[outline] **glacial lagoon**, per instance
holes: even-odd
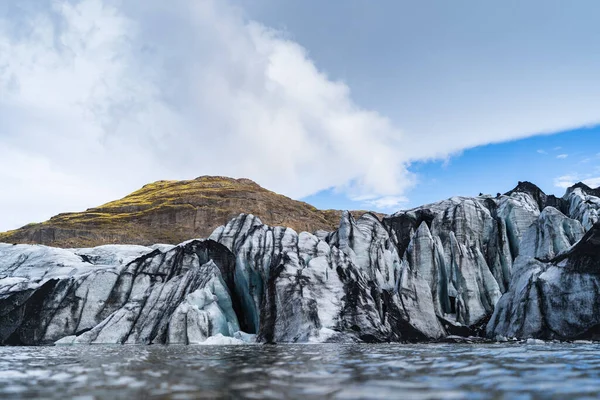
[[[114,345],[26,347],[0,347],[0,398],[85,399],[122,399],[141,398],[174,399],[219,398],[276,399],[438,399],[481,399],[596,398],[600,390],[600,344],[571,344],[555,343],[533,344],[504,343],[500,344],[340,344],[205,346],[158,346]]]

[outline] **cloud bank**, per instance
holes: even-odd
[[[348,85],[329,77],[317,68],[306,49],[280,32],[245,18],[242,10],[218,0],[187,0],[131,2],[115,0],[29,1],[0,5],[0,144],[1,230],[44,219],[60,211],[81,209],[119,197],[150,181],[161,179],[187,179],[202,175],[222,175],[251,178],[266,187],[297,199],[331,187],[379,207],[393,207],[405,200],[403,194],[415,181],[407,168],[412,161],[444,156],[467,147],[532,134],[497,131],[466,136],[452,130],[451,123],[446,129],[404,132],[401,121],[393,121],[376,111],[364,109],[353,99]]]

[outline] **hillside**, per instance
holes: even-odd
[[[104,244],[123,243],[146,245],[157,243],[178,243],[193,238],[208,237],[214,229],[242,213],[254,214],[267,224],[287,226],[299,231],[333,230],[339,223],[341,211],[333,210],[320,210],[306,203],[294,200],[263,188],[249,179],[235,179],[224,177],[204,176],[188,181],[160,181],[149,184],[122,199],[80,212],[58,214],[45,222],[27,225],[21,228],[0,234],[0,242],[12,243],[43,244],[58,247],[90,247]],[[365,212],[356,211],[352,214],[360,215]]]

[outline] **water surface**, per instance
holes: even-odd
[[[518,399],[543,398],[596,398],[600,392],[600,344],[546,344],[542,345],[508,344],[469,345],[465,344],[375,345],[324,345],[238,346],[71,346],[39,347],[0,347],[0,398],[101,399],[159,398],[172,399],[210,398],[391,399],[465,398],[482,399],[495,398]]]

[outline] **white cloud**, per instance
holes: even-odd
[[[571,175],[566,175],[555,178],[554,183],[555,186],[565,189],[579,182],[582,182],[592,188],[600,187],[600,176],[595,176],[588,174],[584,175],[570,174]]]
[[[577,175],[566,175],[555,178],[554,183],[555,186],[561,188],[565,189],[571,186],[572,186],[579,181],[579,179]]]
[[[595,188],[600,187],[600,177],[595,177],[591,178],[588,178],[583,181],[585,184],[592,188]]]
[[[390,211],[396,211],[399,207],[408,202],[407,198],[403,196],[387,196],[369,200],[365,200],[365,204],[376,207],[378,209]]]
[[[537,152],[537,153],[542,154],[547,154],[547,153],[546,151],[542,149],[538,149]]]
[[[31,30],[25,37],[13,34],[8,20],[1,20],[0,42],[0,88],[9,92],[0,99],[0,118],[6,122],[0,136],[0,146],[19,149],[11,163],[29,164],[30,160],[44,159],[45,165],[18,171],[26,185],[15,186],[4,179],[0,183],[11,192],[0,201],[2,209],[15,211],[15,220],[1,222],[0,229],[34,219],[42,219],[60,210],[97,204],[125,193],[149,181],[165,178],[190,178],[207,173],[251,178],[271,189],[298,198],[329,187],[341,187],[352,196],[370,195],[374,199],[400,195],[410,184],[401,132],[385,117],[355,105],[345,83],[333,81],[317,69],[302,47],[258,23],[244,21],[236,10],[216,1],[149,2],[142,7],[129,3],[117,9],[109,1],[89,0],[78,2],[56,2],[52,10],[30,15],[21,21]],[[33,188],[40,169],[58,174],[53,191],[45,187]],[[40,199],[69,199],[57,207]],[[157,17],[169,24],[166,30],[157,32]],[[88,181],[91,188],[73,184]],[[32,198],[37,198],[41,206],[33,207]],[[8,167],[9,160],[2,159],[2,167]]]
[[[406,169],[411,161],[440,158],[472,146],[516,138],[573,125],[573,120],[553,120],[558,113],[544,113],[544,124],[525,123],[505,130],[488,120],[463,130],[464,115],[456,120],[426,117],[422,130],[402,131],[402,121],[392,121],[378,112],[362,108],[351,96],[350,87],[319,70],[304,48],[281,33],[244,18],[243,12],[219,0],[188,0],[129,2],[110,0],[58,0],[35,9],[13,9],[11,5],[0,7],[0,50],[0,161],[1,209],[12,216],[0,219],[0,230],[47,218],[57,212],[86,208],[119,197],[148,182],[160,179],[183,179],[208,174],[248,177],[268,188],[298,198],[332,187],[342,190],[351,198],[362,198],[379,208],[394,207],[404,200],[403,194],[416,180]],[[589,122],[581,116],[576,123]]]
[[[558,159],[564,159],[568,158],[568,154],[560,154],[555,157]]]

